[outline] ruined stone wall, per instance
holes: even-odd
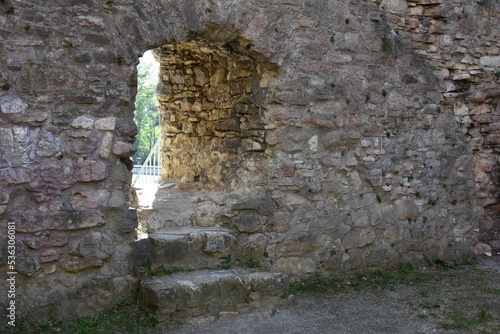
[[[496,203],[498,89],[498,6],[496,1],[426,1],[201,0],[140,0],[5,0],[0,2],[0,146],[0,244],[6,260],[7,225],[15,222],[17,234],[17,303],[19,316],[60,317],[87,314],[109,306],[130,293],[135,281],[132,254],[136,221],[135,212],[129,209],[130,163],[136,129],[133,120],[137,57],[149,49],[164,47],[162,67],[173,66],[174,76],[165,75],[174,95],[185,89],[174,85],[175,69],[182,66],[185,81],[193,58],[213,76],[218,67],[205,54],[219,55],[225,62],[234,59],[239,67],[251,57],[251,90],[239,88],[227,100],[232,107],[211,109],[208,104],[213,86],[192,85],[186,100],[171,101],[170,93],[159,97],[174,118],[164,119],[164,124],[179,129],[177,119],[193,125],[203,123],[202,112],[229,111],[230,117],[214,116],[211,152],[221,152],[236,158],[205,176],[196,170],[168,177],[207,182],[236,179],[245,189],[233,189],[240,199],[224,208],[233,213],[223,217],[237,227],[252,218],[252,229],[242,229],[268,268],[303,278],[319,270],[336,275],[435,256],[452,257],[470,252],[482,227],[484,237],[497,238]],[[259,109],[250,117],[238,109],[241,95],[249,95],[248,110]],[[227,44],[244,46],[237,55],[217,49]],[[239,132],[218,128],[227,121],[239,124]],[[183,166],[181,150],[165,145]],[[223,88],[246,81],[225,78]],[[210,49],[199,54],[199,43],[208,43]],[[268,66],[276,76],[263,78]],[[234,138],[241,138],[241,146],[231,147]],[[235,165],[241,166],[237,174],[228,174]],[[200,112],[193,110],[197,101],[203,105]],[[227,161],[219,157],[205,165]],[[8,271],[3,260],[1,276]],[[191,100],[205,95],[207,101]],[[174,56],[195,47],[181,57]]]
[[[252,163],[254,159],[262,158],[262,154],[253,154],[249,152],[263,152],[265,148],[264,133],[264,126],[261,115],[265,114],[263,89],[260,85],[264,70],[262,64],[238,51],[241,46],[238,41],[224,45],[211,45],[201,40],[170,45],[165,45],[158,51],[161,64],[160,83],[158,89],[161,128],[163,136],[162,151],[162,178],[180,182],[197,182],[203,185],[216,185],[235,188],[239,182],[241,168]]]
[[[382,15],[375,18],[384,24],[390,24],[390,30],[397,31],[398,35],[390,37],[391,31],[386,31],[386,45],[394,52],[398,49],[412,47],[414,53],[428,61],[430,71],[443,94],[443,104],[452,109],[457,121],[462,125],[462,129],[472,146],[475,172],[478,203],[481,209],[480,238],[498,250],[500,246],[499,201],[498,138],[498,120],[500,93],[499,81],[500,77],[500,60],[498,43],[499,33],[497,26],[500,21],[497,1],[474,1],[464,2],[435,0],[415,1],[389,1],[381,1]]]

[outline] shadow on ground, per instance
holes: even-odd
[[[500,256],[481,260],[477,265],[452,270],[431,268],[422,268],[430,274],[429,280],[413,284],[399,284],[390,289],[367,287],[359,289],[353,287],[341,292],[301,293],[295,296],[294,300],[286,308],[220,320],[206,324],[189,324],[177,327],[154,329],[151,333],[193,334],[198,333],[241,334],[336,333],[347,334],[391,333],[500,333]]]

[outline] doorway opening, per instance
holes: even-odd
[[[135,104],[134,118],[138,131],[135,144],[137,148],[136,154],[132,157],[134,161],[134,166],[132,180],[133,192],[135,196],[134,201],[134,207],[141,209],[147,208],[152,205],[158,185],[158,181],[161,167],[159,151],[160,143],[160,127],[156,88],[158,84],[160,66],[158,61],[156,60],[154,52],[151,50],[145,53],[140,59],[137,69],[137,92]]]
[[[146,186],[148,191],[138,191],[139,197],[147,193],[153,206],[139,209],[139,215],[145,222],[146,230],[157,231],[188,226],[223,226],[222,220],[207,218],[217,216],[220,210],[227,210],[229,206],[220,205],[212,196],[223,196],[255,193],[263,186],[266,143],[265,104],[267,81],[274,71],[247,50],[247,45],[238,40],[223,44],[199,39],[164,45],[152,51],[159,64],[159,79],[156,89],[156,102],[158,109],[159,145],[152,147],[159,150],[158,169],[151,168],[151,173],[159,172],[157,184]],[[137,119],[140,139],[141,127]],[[146,158],[143,153],[141,160]]]

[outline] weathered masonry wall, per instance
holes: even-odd
[[[263,114],[264,92],[260,85],[264,71],[263,66],[250,57],[243,54],[236,49],[241,47],[238,41],[219,46],[197,41],[162,46],[158,56],[162,64],[160,77],[159,96],[161,119],[163,125],[162,168],[162,178],[183,182],[198,182],[204,185],[213,186],[236,187],[243,165],[254,164],[254,158],[259,159],[265,149]]]
[[[498,158],[499,6],[496,1],[442,0],[401,1],[225,0],[114,0],[5,0],[0,2],[0,211],[1,276],[6,274],[7,225],[16,223],[17,315],[42,318],[84,315],[112,305],[125,296],[129,296],[136,281],[133,256],[137,216],[129,207],[130,170],[136,130],[133,120],[137,57],[147,50],[160,48],[163,84],[159,97],[166,136],[163,151],[173,169],[163,176],[181,182],[223,186],[210,188],[217,200],[211,205],[212,223],[237,227],[267,268],[303,278],[317,271],[337,275],[435,256],[450,258],[476,250],[489,250],[485,242],[498,249]],[[200,209],[185,221],[195,225]],[[2,311],[7,300],[2,293]]]

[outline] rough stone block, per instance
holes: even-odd
[[[136,153],[137,149],[137,147],[133,144],[120,141],[116,141],[114,145],[113,150],[113,154],[117,155],[116,156],[128,158],[132,156]]]
[[[281,306],[284,302],[283,298],[288,291],[289,282],[287,277],[283,274],[258,272],[250,273],[240,270],[227,270],[225,271],[203,271],[167,276],[160,278],[149,278],[141,280],[139,294],[139,302],[142,308],[154,312],[158,312],[160,322],[181,318],[210,317],[216,317],[227,312],[242,311],[242,306],[251,311],[257,306],[263,309]],[[260,298],[255,298],[257,292]]]
[[[42,263],[46,263],[50,262],[57,261],[59,256],[58,257],[58,252],[55,250],[42,250],[44,251],[40,252],[40,262]]]
[[[20,88],[26,91],[45,92],[59,91],[75,89],[79,89],[83,87],[85,78],[86,77],[83,71],[77,66],[68,66],[58,63],[40,65],[36,64],[32,66],[23,66],[18,84]]]
[[[260,216],[254,212],[247,212],[243,211],[238,214],[232,221],[236,229],[240,232],[251,233],[259,231],[262,227],[261,216]]]
[[[98,181],[102,180],[106,178],[108,174],[107,165],[101,161],[85,160],[82,157],[77,164],[77,180],[83,182],[87,182]]]
[[[66,245],[68,242],[68,234],[56,233],[51,233],[41,233],[40,235],[25,239],[24,241],[29,248],[36,249],[46,248],[53,247],[58,247]]]
[[[71,126],[74,128],[81,129],[90,130],[92,129],[94,125],[94,121],[92,118],[84,116],[81,116],[76,118],[71,122]]]
[[[10,197],[9,193],[1,191],[0,192],[0,204],[8,204],[10,199]]]
[[[110,156],[113,140],[113,134],[109,132],[105,133],[102,139],[101,144],[99,150],[99,156],[104,159],[106,159]]]
[[[0,111],[3,113],[8,114],[21,113],[25,111],[27,107],[27,105],[20,97],[13,95],[8,94],[10,95],[6,95],[0,96]]]
[[[95,121],[94,127],[96,130],[107,131],[111,131],[115,129],[116,120],[114,117],[111,117],[107,118],[102,118]]]

